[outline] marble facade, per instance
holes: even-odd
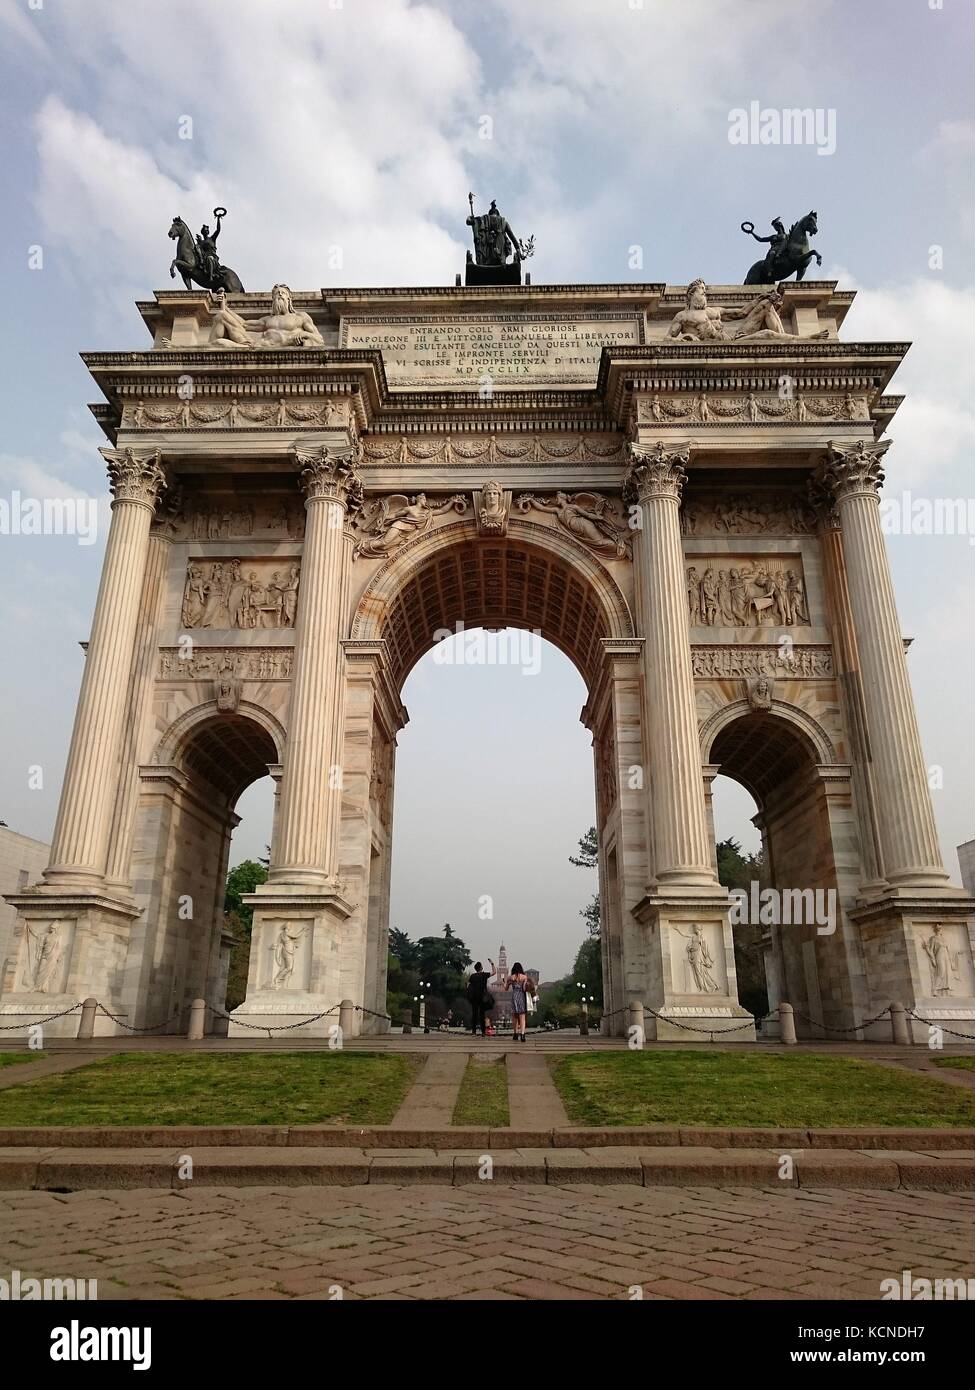
[[[754,1037],[754,1022],[738,999],[728,895],[717,882],[709,788],[720,769],[755,795],[773,887],[835,890],[840,912],[829,935],[810,924],[771,927],[765,947],[770,993],[795,1005],[800,1032],[850,1027],[899,1000],[925,1019],[975,1018],[975,902],[950,884],[940,857],[877,507],[887,426],[900,400],[885,391],[907,345],[840,340],[852,295],[825,281],[784,285],[780,317],[751,333],[697,340],[684,286],[615,285],[360,289],[292,295],[301,342],[277,345],[256,325],[271,309],[268,294],[234,294],[232,312],[204,291],[162,292],[138,306],[153,341],[147,350],[84,355],[104,400],[92,408],[105,433],[114,513],[49,865],[39,883],[7,896],[18,912],[0,987],[0,1014],[51,1014],[91,994],[131,1026],[184,1029],[191,999],[208,1000],[210,1030],[242,1035],[265,1024],[326,1036],[343,998],[354,1000],[356,1030],[383,1030],[396,743],[408,717],[399,694],[410,669],[445,629],[508,626],[540,632],[573,659],[589,688],[582,717],[593,738],[607,1030],[623,1033],[630,1000],[646,1003],[650,1038]],[[222,1017],[229,954],[221,909],[235,804],[245,787],[269,772],[277,786],[269,881],[255,893],[248,997],[231,1018]],[[737,321],[761,290],[712,285],[706,301]]]

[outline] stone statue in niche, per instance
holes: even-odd
[[[274,973],[272,979],[272,988],[284,988],[288,986],[294,971],[297,947],[307,928],[307,923],[296,930],[287,922],[283,922],[274,943]]]
[[[221,348],[259,348],[268,349],[324,347],[324,340],[308,313],[295,309],[290,288],[281,282],[272,287],[270,313],[260,318],[248,320],[227,307],[225,292],[221,291],[215,297],[216,306],[212,316],[209,346]]]
[[[931,936],[921,943],[930,964],[932,980],[932,994],[940,998],[952,994],[952,976],[958,974],[958,960],[957,953],[951,951],[943,936],[942,924],[936,924],[933,928]]]
[[[423,492],[411,497],[400,494],[391,495],[372,503],[360,517],[354,551],[354,557],[385,558],[412,537],[426,530],[434,516],[450,510],[463,514],[469,506],[466,498],[459,493],[431,504]]]
[[[695,565],[685,570],[689,616],[691,626],[762,626],[770,623],[781,626],[808,625],[809,619],[802,582],[796,569],[772,570],[767,563],[755,564],[744,559],[733,565],[709,563],[701,575]]]
[[[498,536],[504,535],[507,529],[508,511],[510,504],[510,493],[506,493],[497,480],[489,480],[475,496],[475,508],[479,533]]]
[[[29,924],[26,926],[28,966],[27,973],[27,987],[38,993],[49,993],[62,957],[63,945],[61,937],[61,923],[53,920],[43,933],[34,931]],[[31,941],[34,942],[34,957],[32,962]]]
[[[756,679],[747,681],[746,686],[748,702],[751,709],[756,712],[765,712],[771,710],[773,701],[773,683],[771,679],[765,676],[761,676]]]
[[[240,696],[240,682],[234,677],[234,663],[230,657],[226,657],[222,665],[219,676],[215,682],[215,697],[218,710],[222,712],[234,712],[238,708]]]
[[[687,992],[714,993],[720,992],[720,986],[711,973],[715,967],[715,962],[701,925],[693,924],[690,934],[682,932],[675,926],[675,931],[688,942],[685,951],[687,966],[694,987]]]
[[[554,497],[543,498],[530,494],[522,494],[515,503],[521,511],[536,510],[553,513],[562,529],[598,554],[614,556],[619,559],[627,559],[632,551],[624,520],[604,495],[588,492],[571,495],[559,491]]]
[[[797,340],[797,335],[789,333],[784,326],[778,312],[784,302],[781,294],[774,290],[741,307],[733,308],[709,307],[705,282],[698,278],[687,287],[685,307],[674,316],[669,332],[670,337],[683,342],[716,342]],[[735,329],[726,328],[727,321],[741,321]],[[812,336],[820,339],[828,337],[828,329]]]

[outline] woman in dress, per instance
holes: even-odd
[[[534,982],[526,975],[520,962],[515,962],[511,970],[502,983],[503,990],[510,988],[512,996],[513,1040],[526,1042],[527,994],[535,992]]]

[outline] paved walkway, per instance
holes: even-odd
[[[333,1297],[391,1299],[630,1299],[638,1289],[647,1299],[878,1299],[880,1281],[910,1268],[915,1277],[971,1277],[975,1242],[975,1197],[879,1191],[770,1192],[736,1188],[520,1187],[487,1182],[460,1190],[421,1186],[284,1189],[219,1190],[0,1194],[0,1269],[41,1277],[98,1278],[98,1298],[328,1299]]]
[[[450,1124],[461,1083],[466,1069],[468,1058],[464,1053],[451,1052],[430,1055],[393,1119],[392,1125],[397,1128],[421,1130],[438,1128]]]
[[[544,1130],[568,1126],[569,1120],[562,1101],[555,1087],[544,1054],[510,1051],[507,1055],[506,1064],[509,1106],[509,1124],[511,1128],[523,1130]]]
[[[0,1090],[79,1068],[87,1065],[98,1059],[83,1053],[45,1053],[36,1055],[36,1060],[5,1066],[0,1072]]]

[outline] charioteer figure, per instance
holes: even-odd
[[[474,213],[474,194],[469,192],[470,213],[465,222],[473,230],[474,254],[467,251],[466,284],[521,284],[521,262],[534,254],[534,236],[525,243],[516,237],[507,219],[500,212],[494,199],[491,203],[488,213],[479,215]],[[530,283],[530,277],[526,277],[526,283]],[[509,264],[509,254],[513,258]]]
[[[801,281],[810,262],[814,259],[819,267],[823,264],[821,255],[810,247],[808,237],[818,233],[817,213],[813,210],[786,230],[780,217],[772,220],[773,235],[765,237],[756,235],[753,222],[741,222],[741,230],[759,242],[769,244],[769,249],[764,258],[752,265],[744,281],[744,285],[763,284],[777,284],[795,273],[797,282]]]

